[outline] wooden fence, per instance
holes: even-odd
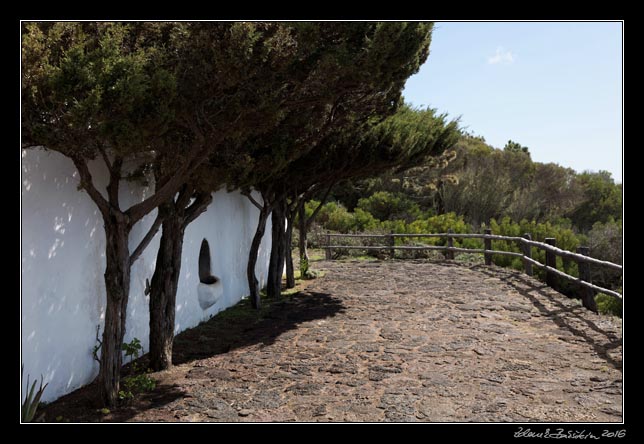
[[[597,311],[594,299],[595,292],[601,292],[621,300],[623,296],[618,292],[592,284],[590,270],[591,265],[603,267],[622,272],[622,266],[590,257],[588,247],[578,247],[576,253],[556,248],[556,238],[546,238],[545,243],[533,241],[530,234],[526,233],[523,237],[500,236],[491,234],[491,230],[487,229],[484,234],[456,234],[450,230],[446,233],[416,234],[397,234],[393,233],[380,235],[374,234],[333,234],[327,231],[326,235],[326,241],[324,246],[326,259],[331,261],[333,249],[388,250],[393,258],[395,250],[435,250],[444,251],[447,259],[454,259],[454,252],[483,253],[486,265],[492,265],[492,254],[520,257],[523,261],[525,274],[533,276],[533,265],[546,270],[546,285],[557,288],[556,277],[560,277],[575,282],[579,287],[579,295],[584,306],[592,310]],[[447,238],[447,245],[443,246],[430,245],[418,246],[395,245],[395,238]],[[373,245],[331,245],[331,238],[363,238],[382,239],[386,245],[381,246]],[[556,267],[556,256],[562,257],[564,261],[574,260],[578,265],[579,279],[560,271]],[[484,249],[476,249],[453,247],[454,238],[475,238],[484,240]],[[518,244],[522,253],[491,249],[493,240],[502,241],[512,241]],[[532,258],[532,246],[545,251],[545,265]]]

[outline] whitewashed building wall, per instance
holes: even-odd
[[[103,324],[106,295],[103,279],[105,239],[101,215],[93,202],[84,191],[78,191],[79,177],[72,162],[60,154],[40,149],[30,149],[22,151],[21,240],[21,314],[22,358],[25,375],[30,374],[32,379],[42,374],[49,384],[44,393],[43,401],[51,401],[92,381],[98,373],[98,364],[92,357],[92,350],[96,343],[96,327]],[[249,293],[246,277],[247,256],[257,222],[258,210],[243,196],[237,192],[219,191],[206,211],[186,229],[182,265],[177,297],[175,333],[195,326],[222,310],[233,305]],[[132,268],[125,342],[139,338],[147,352],[149,327],[148,298],[144,293],[146,278],[151,279],[160,237],[159,232]],[[197,298],[199,248],[204,237],[210,244],[213,274],[221,278],[224,293],[217,303],[205,310],[201,309]],[[126,208],[149,195],[151,189],[130,183],[123,183],[120,190],[121,206]],[[256,271],[261,287],[265,284],[270,253],[270,220],[261,246]],[[134,249],[156,217],[155,210],[133,228],[130,240],[130,251]],[[100,160],[89,164],[97,187],[104,192],[109,176]]]

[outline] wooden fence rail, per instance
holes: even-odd
[[[492,255],[496,254],[522,258],[525,273],[532,276],[533,272],[532,266],[536,266],[546,271],[546,283],[552,287],[557,287],[557,277],[573,281],[578,285],[581,299],[584,306],[596,312],[597,308],[594,299],[595,292],[600,292],[622,300],[623,295],[618,292],[592,284],[590,272],[590,264],[622,272],[623,266],[588,256],[589,249],[585,247],[579,247],[577,253],[556,248],[556,238],[547,238],[545,243],[533,241],[530,234],[526,233],[523,237],[492,235],[490,230],[485,230],[484,234],[469,233],[465,234],[452,233],[450,229],[448,233],[422,233],[356,234],[333,234],[326,231],[325,256],[327,260],[332,259],[332,252],[339,249],[389,251],[392,258],[396,250],[435,250],[444,251],[446,259],[453,259],[454,252],[480,253],[484,255],[486,265],[492,265]],[[447,238],[447,246],[424,245],[418,246],[395,245],[395,238]],[[331,245],[331,238],[364,238],[381,239],[387,244],[382,246],[372,245]],[[556,256],[562,257],[565,262],[573,260],[578,264],[579,278],[575,277],[556,269]],[[484,239],[484,249],[477,249],[453,247],[453,238],[461,239],[466,238]],[[515,242],[520,246],[521,253],[492,249],[492,240]],[[532,258],[532,246],[546,251],[546,263],[543,264]]]

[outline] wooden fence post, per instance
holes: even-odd
[[[446,250],[445,253],[445,258],[450,260],[454,260],[454,252],[452,251]],[[452,248],[453,248],[453,239],[450,235],[447,238],[447,247]],[[447,233],[453,233],[453,229],[449,228]]]
[[[523,253],[526,258],[531,259],[532,257],[532,246],[526,243],[523,243],[522,246]],[[525,273],[529,276],[533,276],[533,272],[532,263],[524,259],[524,269]],[[530,242],[532,239],[530,233],[525,233],[523,237]]]
[[[330,232],[331,231],[327,230],[326,237],[325,257],[326,260],[331,260],[332,258],[332,254],[330,246],[331,244],[331,239]]]
[[[581,298],[583,306],[597,314],[598,311],[594,297],[595,295],[595,290],[583,286],[579,286],[579,294]],[[591,283],[591,279],[590,264],[582,260],[578,260],[577,263],[578,264],[579,278],[583,281]],[[590,247],[577,247],[577,253],[585,256],[589,256]]]
[[[546,284],[552,288],[557,289],[557,276],[549,270],[546,270]],[[556,256],[553,252],[546,250],[545,257],[546,266],[556,269]],[[554,247],[556,246],[556,238],[545,238],[545,243]]]
[[[492,265],[492,254],[490,253],[484,252],[485,265]],[[488,238],[484,238],[484,249],[487,250],[492,250],[492,240]],[[489,235],[493,234],[491,229],[484,229],[484,234]]]
[[[388,244],[390,247],[390,255],[391,259],[394,259],[395,257],[395,250],[394,248],[395,244],[395,240],[394,235],[393,237],[394,231],[390,229],[390,233],[387,238]]]

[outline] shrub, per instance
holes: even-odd
[[[622,264],[622,220],[615,221],[611,218],[608,222],[604,223],[599,222],[594,224],[592,229],[588,232],[588,245],[590,248],[590,252],[593,257],[618,264]],[[592,278],[594,282],[601,286],[608,288],[615,288],[620,286],[622,274],[621,272],[603,267],[591,267]]]
[[[402,219],[408,222],[415,220],[422,214],[419,206],[402,193],[393,193],[385,191],[379,191],[374,193],[369,198],[360,198],[357,205],[356,212],[359,209],[371,214],[375,218],[380,221]]]
[[[601,314],[612,315],[622,318],[622,300],[610,296],[603,293],[600,293],[596,295],[595,299],[599,313]]]
[[[354,217],[343,205],[333,202],[329,202],[323,206],[317,216],[318,222],[324,226],[324,228],[329,230],[343,233],[347,233],[351,231],[354,225]]]
[[[142,346],[138,338],[133,338],[131,342],[127,343],[123,343],[122,348],[126,357],[130,357],[130,363],[132,363],[131,374],[126,377],[122,380],[122,390],[119,391],[118,396],[121,401],[129,401],[134,398],[137,393],[153,390],[156,386],[156,381],[147,374],[150,370],[144,373],[137,363],[132,361],[138,358],[142,350]]]

